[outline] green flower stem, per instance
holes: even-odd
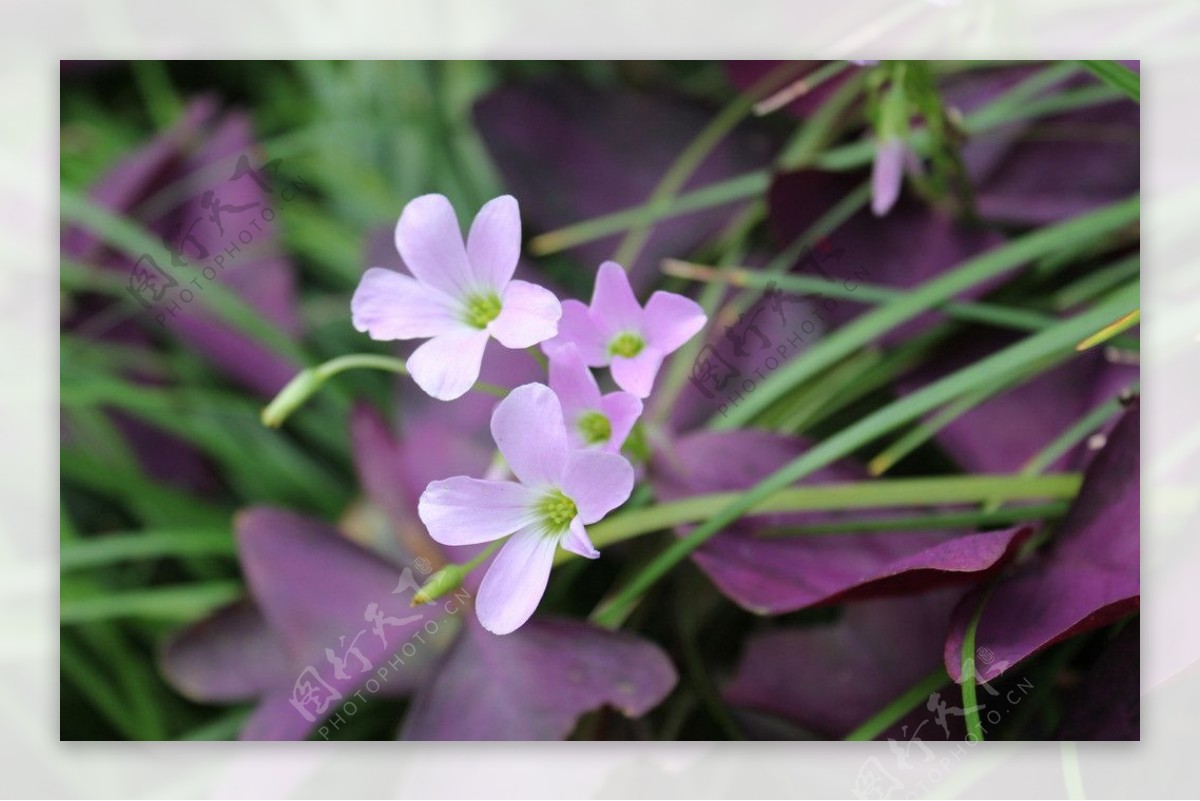
[[[475,569],[502,545],[504,538],[491,543],[472,559],[465,563],[453,563],[445,565],[433,574],[412,597],[410,605],[414,607],[427,604],[457,589],[468,574]]]
[[[961,688],[963,700],[963,708],[968,739],[984,741],[984,734],[977,707],[975,656],[976,634],[983,610],[995,586],[994,582],[979,600],[965,631],[961,654]]]
[[[613,625],[650,587],[712,536],[775,494],[885,434],[994,378],[999,373],[1013,372],[1071,347],[1088,332],[1136,307],[1138,293],[1136,287],[1121,292],[1105,303],[1059,323],[931,384],[868,415],[807,451],[715,512],[687,536],[672,543],[593,613],[592,618],[602,625]]]
[[[1081,479],[1078,474],[1066,473],[1033,477],[982,474],[960,476],[890,479],[784,488],[759,497],[743,514],[758,514],[804,511],[834,511],[855,509],[978,503],[998,495],[1007,500],[1069,500],[1075,496]],[[741,491],[702,495],[620,513],[589,527],[589,537],[598,549],[649,533],[684,524],[701,522],[724,510],[744,496]],[[556,557],[556,565],[575,557],[570,552],[560,551]]]
[[[944,668],[939,668],[914,685],[857,728],[845,736],[846,741],[867,741],[875,739],[923,702],[934,692],[948,683],[950,679]]]
[[[766,528],[759,533],[759,537],[776,538],[814,535],[843,534],[884,531],[938,530],[968,528],[991,527],[1035,520],[1041,520],[1061,517],[1069,508],[1069,502],[1017,506],[991,511],[966,510],[894,517],[884,519],[838,520],[792,527]]]
[[[679,154],[664,174],[644,205],[642,218],[630,228],[616,250],[613,260],[629,270],[648,239],[654,223],[654,212],[679,194],[684,185],[718,144],[747,116],[758,101],[772,94],[796,77],[807,65],[794,61],[784,63],[770,72],[744,93],[740,93],[715,116]]]
[[[528,348],[526,350],[543,371],[548,371],[548,360],[544,353],[540,350],[539,346],[535,345]]]
[[[742,428],[773,402],[803,382],[889,331],[923,313],[944,304],[963,292],[1017,269],[1033,259],[1076,242],[1101,237],[1137,220],[1140,208],[1139,198],[1134,197],[1040,230],[986,252],[857,318],[821,341],[802,356],[782,366],[756,387],[753,393],[710,424],[715,429]],[[1083,334],[1088,335],[1110,323],[1110,319]],[[1063,326],[1061,322],[1043,331],[1058,331]]]
[[[315,367],[303,369],[290,381],[262,411],[261,418],[264,425],[274,428],[281,426],[286,419],[313,396],[331,378],[344,371],[354,369],[370,369],[387,371],[403,375],[408,375],[404,361],[394,357],[376,354],[350,354],[335,358]],[[503,398],[508,393],[504,388],[481,382],[477,382],[472,389]]]

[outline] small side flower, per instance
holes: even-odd
[[[552,359],[558,350],[569,344],[577,348],[585,364],[592,367],[610,366],[614,381],[620,388],[640,398],[648,398],[663,359],[683,345],[703,328],[708,318],[700,305],[682,295],[661,291],[654,292],[644,308],[638,303],[624,269],[612,261],[603,263],[598,271],[590,306],[574,300],[564,301],[558,337],[543,345],[543,349]]]
[[[545,591],[557,546],[591,559],[600,556],[588,537],[585,526],[596,522],[630,498],[635,474],[629,462],[615,453],[571,448],[559,399],[548,386],[529,383],[512,391],[497,407],[490,422],[493,438],[517,480],[513,481],[487,480],[459,476],[430,483],[419,500],[418,513],[433,539],[445,545],[470,545],[509,537],[496,556],[480,586],[475,608],[482,626],[496,634],[508,634],[528,621]]]
[[[643,410],[642,400],[629,392],[619,391],[602,395],[596,380],[573,344],[568,344],[555,350],[549,364],[549,385],[561,402],[569,440],[575,448],[594,447],[614,453],[619,451]]]

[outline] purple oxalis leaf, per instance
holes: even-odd
[[[1134,620],[1120,630],[1108,644],[1080,683],[1065,699],[1063,720],[1054,737],[1059,740],[1124,741],[1140,739],[1140,621]]]
[[[625,632],[611,632],[577,621],[536,618],[512,634],[497,637],[470,622],[431,679],[416,696],[401,733],[404,739],[429,740],[558,740],[569,734],[581,714],[608,704],[630,717],[640,717],[664,699],[677,681],[671,661],[657,646]]]
[[[249,175],[230,180],[241,156],[246,156],[247,164],[262,171],[265,166],[246,115],[236,113],[221,114],[214,99],[194,100],[176,126],[118,164],[90,191],[91,199],[108,210],[133,218],[180,255],[184,265],[154,262],[160,270],[177,281],[180,287],[169,291],[144,314],[178,330],[179,336],[231,377],[265,397],[276,393],[299,367],[205,310],[200,303],[180,303],[185,288],[194,298],[210,280],[219,282],[287,336],[298,337],[300,328],[293,268],[280,251],[277,226],[262,213],[281,203],[279,191],[267,192]],[[78,228],[63,232],[62,251],[82,260],[128,275],[137,258],[105,248],[94,234]],[[220,226],[210,218],[214,212],[220,217]]]
[[[675,158],[711,119],[711,111],[680,99],[635,92],[605,90],[566,80],[552,80],[499,88],[475,107],[475,119],[485,143],[504,178],[506,187],[521,199],[524,220],[529,231],[545,231],[645,203]],[[626,265],[636,290],[644,290],[657,280],[659,259],[687,253],[719,229],[732,213],[728,207],[701,211],[657,222],[645,248],[635,263]],[[773,138],[758,126],[742,125],[705,160],[684,189],[702,187],[767,165],[774,152]],[[619,235],[579,246],[575,252],[589,271],[612,255]]]
[[[1119,395],[1137,378],[1138,368],[1109,362],[1101,348],[1095,348],[1012,388],[1001,391],[950,422],[937,433],[936,440],[966,471],[989,473],[1008,473],[1017,471],[1071,425],[1096,406]],[[1017,341],[1017,335],[972,327],[946,344],[936,356],[897,382],[898,393],[908,395]],[[1057,459],[1049,469],[1082,468],[1089,454],[1086,445],[1078,445]]]
[[[775,629],[752,635],[731,681],[724,689],[724,697],[730,704],[784,719],[826,737],[843,737],[939,666],[937,651],[947,629],[950,614],[962,593],[956,589],[943,589],[917,595],[849,604],[835,622],[824,625]],[[898,733],[903,720],[890,730]],[[922,709],[918,717],[928,714]]]
[[[694,552],[693,559],[726,595],[744,607],[759,614],[777,614],[807,607],[882,594],[892,594],[979,580],[1008,561],[1028,534],[1028,529],[1011,529],[978,534],[915,532],[892,532],[806,536],[760,536],[766,527],[801,526],[840,518],[832,512],[761,515],[739,522],[717,534]],[[675,441],[669,452],[656,457],[651,476],[659,498],[669,500],[714,492],[743,490],[762,480],[804,451],[801,441],[755,431],[697,433]],[[806,482],[811,485],[863,479],[865,472],[847,463],[839,463],[816,473]],[[860,511],[848,513],[861,520],[872,514]]]
[[[1046,550],[1002,580],[987,599],[977,630],[976,647],[991,649],[996,659],[978,669],[978,681],[989,681],[1021,661],[1066,638],[1112,623],[1137,609],[1140,601],[1139,521],[1140,505],[1140,462],[1139,411],[1137,403],[1128,409],[1086,471],[1083,487]],[[980,600],[974,595],[967,597],[957,610],[944,651],[945,666],[957,681],[961,678],[961,653],[966,627]]]
[[[906,290],[917,286],[1000,244],[1004,239],[994,232],[962,224],[904,192],[885,217],[877,217],[867,208],[860,210],[829,235],[828,240],[841,255],[837,261],[823,267],[839,283],[860,281],[879,286]],[[828,211],[830,198],[842,198],[855,189],[863,177],[849,174],[804,170],[777,177],[769,192],[771,226],[782,246],[794,241]],[[894,344],[907,340],[941,316],[931,311],[895,328],[881,337],[883,344]],[[839,300],[836,308],[827,315],[829,324],[837,327],[871,308],[855,302],[853,297]],[[978,297],[998,284],[996,280],[963,295],[963,299]],[[807,271],[813,277],[822,277],[813,272]]]
[[[176,635],[163,654],[163,671],[175,685],[195,700],[222,701],[257,693],[262,699],[240,735],[244,739],[300,739],[314,729],[323,715],[335,713],[337,700],[351,695],[388,663],[393,653],[440,614],[431,608],[410,609],[411,591],[397,592],[406,570],[356,545],[325,524],[291,512],[258,507],[239,514],[236,523],[240,557],[254,603],[230,606]],[[401,668],[390,668],[381,684],[388,694],[408,693],[419,683],[435,654],[432,639],[427,636],[425,645]],[[292,702],[302,681],[308,681],[328,704],[325,710],[308,707],[311,721]],[[371,604],[384,622],[377,627],[367,613]],[[241,679],[221,678],[224,673],[249,673]],[[419,583],[419,575],[407,574]]]

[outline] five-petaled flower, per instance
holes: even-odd
[[[430,193],[410,201],[403,210],[395,231],[395,244],[412,277],[380,267],[366,271],[351,301],[352,319],[355,328],[378,340],[429,339],[408,358],[407,368],[416,383],[432,397],[450,401],[463,395],[478,379],[485,346],[492,336],[507,348],[527,348],[555,336],[562,309],[553,292],[534,284],[512,279],[519,258],[521,230],[518,203],[509,195],[488,202],[474,219],[465,246],[455,212],[446,197]]]
[[[629,498],[635,477],[632,466],[620,455],[593,449],[571,448],[560,401],[549,387],[534,383],[516,388],[496,406],[491,422],[492,437],[517,481],[487,480],[458,476],[430,483],[419,500],[418,513],[433,539],[445,545],[467,545],[488,542],[512,535],[497,554],[479,588],[475,607],[482,626],[496,634],[508,634],[527,622],[544,593],[557,546],[591,559],[598,557],[584,526],[596,522]]]
[[[703,328],[708,317],[697,303],[683,296],[663,291],[653,292],[644,309],[637,301],[624,270],[614,262],[604,262],[598,271],[590,307],[576,300],[563,301],[557,337],[543,344],[544,351],[553,358],[557,350],[569,344],[575,345],[586,364],[593,367],[610,366],[613,378],[620,388],[641,398],[648,397],[664,357],[679,348]]]
[[[567,344],[556,349],[549,365],[549,385],[561,402],[569,439],[574,447],[596,447],[614,453],[618,452],[642,412],[643,404],[639,398],[628,392],[618,391],[602,395],[596,380],[573,344]]]

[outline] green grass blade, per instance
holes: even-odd
[[[755,416],[794,387],[905,322],[950,300],[963,292],[1017,269],[1033,259],[1076,242],[1104,236],[1137,220],[1140,208],[1139,198],[1134,197],[1027,235],[1015,241],[988,251],[859,317],[827,337],[800,357],[780,367],[735,406],[710,424],[713,428],[727,430],[746,426]]]
[[[622,619],[626,611],[649,588],[708,539],[770,496],[925,413],[992,380],[996,374],[1013,372],[1073,347],[1079,338],[1136,307],[1139,295],[1135,287],[1120,293],[1107,302],[1026,339],[939,380],[867,416],[817,445],[739,496],[684,538],[675,541],[594,612],[592,619],[604,626]]]

